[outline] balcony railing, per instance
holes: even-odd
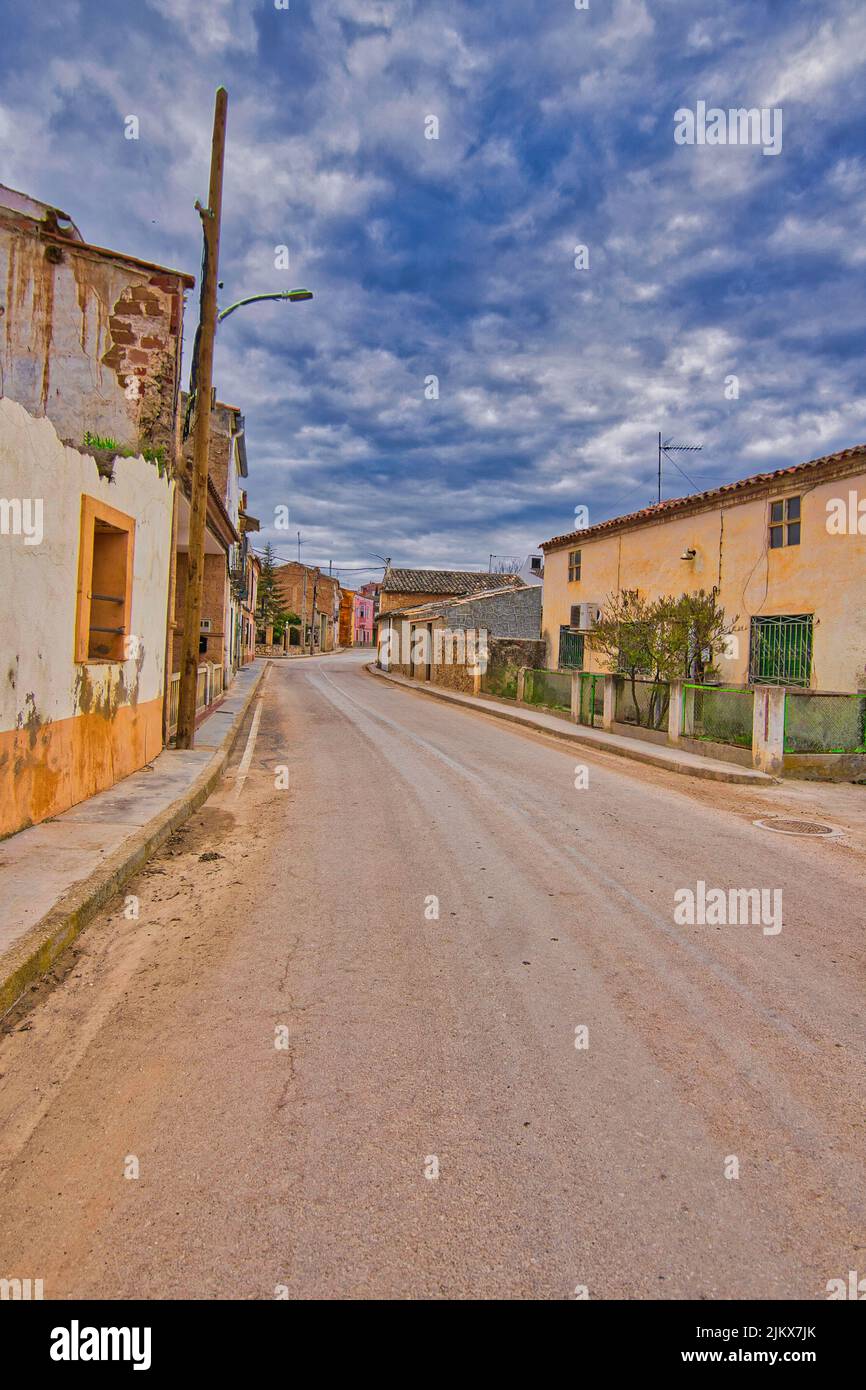
[[[209,663],[204,663],[197,668],[196,695],[196,712],[207,708],[225,692],[225,675],[223,666]],[[176,733],[179,709],[180,673],[176,672],[171,675],[169,690],[169,723],[168,732],[170,737]]]

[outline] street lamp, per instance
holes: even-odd
[[[266,293],[245,297],[217,313],[216,326],[220,323],[238,308],[256,302],[270,300],[282,300],[292,302],[297,302],[313,299],[313,292],[303,287],[274,293]],[[190,382],[183,431],[184,441],[189,434],[192,415],[196,405],[199,349],[201,327],[199,324],[194,341],[190,371]]]
[[[287,300],[291,302],[297,302],[313,299],[313,292],[307,289],[300,288],[273,293],[264,293],[247,297],[236,302],[218,313],[217,322],[221,322],[238,308],[251,303],[268,300]]]

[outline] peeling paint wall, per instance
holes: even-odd
[[[141,767],[160,751],[174,484],[160,477],[156,466],[140,457],[115,459],[113,480],[101,476],[92,457],[62,444],[51,421],[34,418],[15,401],[0,398],[0,498],[41,500],[43,539],[30,545],[24,535],[0,534],[0,836],[61,811]],[[136,640],[127,661],[75,663],[81,498],[88,495],[135,520],[130,631]]]
[[[35,417],[45,416],[53,422],[61,439],[80,446],[86,431],[112,437],[123,447],[164,447],[171,461],[177,456],[177,415],[184,290],[180,274],[136,265],[81,242],[51,236],[40,222],[0,208],[0,395],[17,400]]]

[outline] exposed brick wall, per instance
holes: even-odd
[[[123,387],[133,420],[137,419],[138,442],[145,446],[164,448],[171,458],[176,436],[176,408],[178,396],[177,341],[171,330],[182,319],[182,297],[177,290],[166,289],[167,277],[154,275],[147,282],[126,286],[115,302],[108,321],[110,345],[102,357],[102,364],[112,369]]]
[[[223,664],[229,635],[225,633],[225,598],[228,581],[225,555],[205,554],[201,618],[211,620],[211,632],[202,635],[207,638],[207,648],[200,658],[200,662],[210,662],[218,665]],[[175,595],[175,627],[172,640],[172,670],[177,673],[181,668],[184,609],[186,591],[188,558],[186,552],[179,552],[177,558],[177,569]]]
[[[113,438],[122,448],[164,447],[170,463],[175,461],[179,435],[177,413],[185,276],[132,262],[119,255],[61,235],[48,223],[0,207],[0,302],[3,308],[3,348],[0,357],[0,393],[19,402],[34,416],[48,416],[62,439],[80,448],[86,431]]]
[[[228,472],[232,456],[232,437],[235,412],[218,401],[211,413],[208,456],[208,468],[209,474],[223,503],[226,503],[228,495]],[[183,444],[184,465],[187,475],[191,477],[194,445],[192,433]],[[187,393],[182,392],[182,410],[186,409]]]

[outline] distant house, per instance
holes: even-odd
[[[360,591],[354,595],[354,646],[371,646],[373,641],[373,632],[375,597]]]
[[[348,648],[354,645],[355,636],[354,625],[354,608],[355,592],[341,587],[339,593],[339,634],[338,638],[340,647]]]
[[[544,555],[539,551],[527,556],[518,572],[519,577],[527,584],[543,584],[544,568]]]
[[[542,591],[539,585],[514,584],[514,576],[487,576],[487,581],[507,580],[508,584],[459,598],[446,598],[392,610],[379,618],[377,663],[381,669],[418,679],[465,690],[478,689],[482,665],[500,660],[505,649],[512,664],[533,666],[543,659],[543,645],[541,641]]]
[[[285,610],[301,617],[301,644],[307,651],[329,652],[334,650],[338,642],[340,587],[337,579],[323,573],[319,568],[292,561],[275,568],[275,583]]]
[[[494,575],[489,572],[394,568],[388,568],[385,573],[381,589],[378,619],[395,609],[453,598],[462,598],[496,589],[523,587],[523,580],[517,575]]]

